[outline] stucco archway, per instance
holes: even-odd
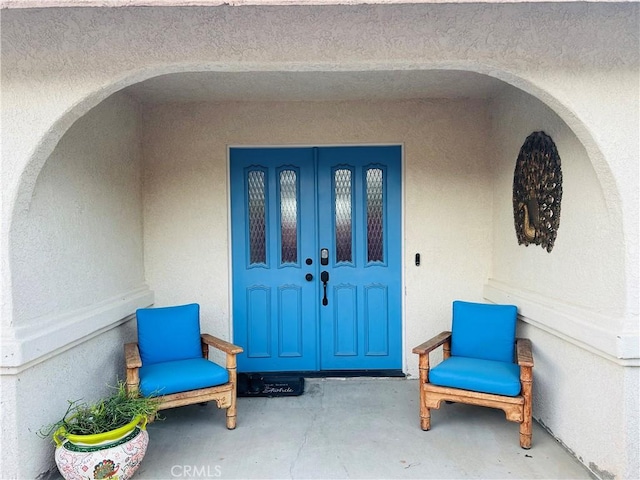
[[[133,85],[169,74],[181,74],[189,72],[232,72],[249,75],[253,72],[276,72],[293,75],[297,72],[315,73],[348,72],[354,71],[365,72],[396,71],[408,72],[415,70],[427,72],[432,71],[446,71],[467,72],[495,78],[533,97],[556,113],[568,126],[584,147],[602,185],[614,185],[607,162],[588,128],[562,101],[528,80],[505,70],[496,70],[486,65],[470,63],[468,64],[443,64],[412,66],[400,64],[386,64],[367,69],[360,65],[280,65],[275,70],[273,65],[167,65],[150,69],[144,69],[125,75],[100,89],[91,92],[66,111],[50,127],[47,133],[33,150],[33,154],[20,176],[19,188],[16,195],[11,221],[10,248],[12,252],[21,247],[14,241],[16,216],[28,211],[38,175],[61,139],[70,128],[95,109],[113,94]],[[610,189],[603,189],[607,204],[615,207],[615,216],[619,216],[619,192]],[[17,316],[14,319],[13,325],[20,327],[25,321]],[[50,346],[55,350],[56,346],[54,341]],[[101,323],[96,329],[103,328]],[[20,343],[20,334],[16,340]]]
[[[210,64],[206,65],[168,65],[145,69],[125,75],[100,89],[89,93],[60,116],[32,150],[32,155],[20,176],[19,185],[15,197],[12,219],[22,209],[28,207],[38,173],[61,138],[71,125],[111,95],[130,86],[162,75],[192,72],[245,72],[249,74],[253,71],[306,72],[374,71],[379,70],[449,70],[473,72],[495,78],[526,92],[553,110],[569,127],[585,147],[602,184],[609,185],[614,184],[608,163],[587,125],[577,117],[575,113],[560,100],[525,78],[508,71],[497,69],[487,65],[471,63],[442,64],[408,65],[399,64],[377,65],[375,69],[359,65],[262,65],[238,65],[234,66]],[[609,205],[618,205],[619,194],[616,190],[606,189],[605,194]]]

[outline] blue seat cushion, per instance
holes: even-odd
[[[138,343],[143,366],[157,363],[194,358],[202,358],[199,318],[199,304],[194,304],[168,307],[138,309],[136,313],[138,334]]]
[[[514,396],[519,395],[521,389],[520,378],[520,367],[516,364],[508,362],[503,362],[473,358],[459,357],[452,356],[429,371],[429,383],[436,385],[499,395]]]
[[[140,392],[145,396],[158,396],[215,386],[224,384],[228,382],[228,371],[215,363],[203,358],[199,358],[144,365],[139,369],[140,383]]]
[[[457,356],[499,361],[512,363],[514,358],[516,324],[517,316],[517,307],[513,305],[505,305],[489,304],[453,301],[453,310],[451,352],[452,356]]]

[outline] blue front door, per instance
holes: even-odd
[[[233,301],[234,342],[244,347],[244,352],[238,359],[239,372],[355,370],[401,370],[401,151],[399,146],[370,147],[266,148],[232,148],[230,153],[231,179]]]

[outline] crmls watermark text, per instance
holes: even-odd
[[[174,478],[219,478],[222,474],[222,469],[220,465],[210,466],[212,465],[175,465],[171,467],[171,476]]]

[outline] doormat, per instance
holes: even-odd
[[[240,397],[266,397],[295,396],[302,395],[304,391],[304,377],[274,375],[255,373],[239,373],[237,380],[237,395]]]

